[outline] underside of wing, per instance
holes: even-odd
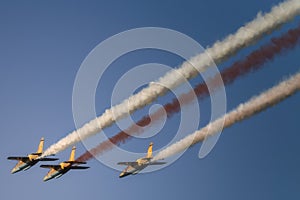
[[[87,169],[91,167],[85,166],[71,166],[70,169]]]
[[[134,166],[138,164],[137,162],[120,162],[116,163],[119,165],[123,165]]]
[[[6,159],[11,160],[17,160],[26,161],[30,159],[27,157],[9,157]]]
[[[166,162],[150,162],[149,165],[161,165],[166,164]]]
[[[78,164],[86,164],[86,162],[72,161],[64,161],[64,163]]]
[[[41,168],[48,168],[57,170],[61,168],[61,166],[59,165],[40,165]]]
[[[60,159],[57,158],[42,158],[37,160],[41,161],[55,161]]]

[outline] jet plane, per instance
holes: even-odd
[[[148,151],[146,157],[140,158],[138,159],[134,162],[120,162],[116,164],[121,165],[127,165],[127,166],[122,172],[119,176],[119,178],[121,178],[130,175],[134,175],[138,173],[145,168],[150,165],[161,165],[166,163],[167,162],[162,162],[152,161],[153,157],[152,158],[152,153],[153,143],[151,142],[148,148]]]
[[[76,147],[73,147],[71,152],[69,160],[67,161],[62,162],[58,165],[42,165],[39,167],[46,168],[50,168],[50,170],[44,178],[44,179],[42,180],[47,181],[54,178],[58,178],[72,169],[86,169],[90,167],[84,166],[77,166],[80,164],[86,164],[86,162],[81,162],[75,161],[75,153]]]
[[[37,152],[36,153],[32,153],[24,157],[9,157],[6,159],[11,160],[18,160],[18,162],[11,172],[13,174],[20,171],[24,170],[24,171],[30,168],[40,161],[54,161],[59,159],[57,158],[39,158],[39,156],[41,156],[43,152],[44,138],[41,138],[38,148]]]

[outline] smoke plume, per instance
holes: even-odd
[[[151,123],[154,123],[160,121],[166,112],[168,118],[174,116],[172,115],[180,111],[180,107],[190,103],[194,100],[194,93],[201,99],[207,97],[209,94],[208,88],[207,88],[205,83],[202,83],[195,86],[193,90],[187,93],[180,96],[178,101],[177,97],[170,103],[166,104],[155,112],[153,114],[145,116],[135,124],[133,124],[125,130],[120,132],[114,136],[103,142],[98,145],[90,150],[87,151],[78,158],[79,161],[86,161],[111,149],[116,145],[118,146],[123,143],[130,139],[133,135],[137,135],[141,134],[146,130],[143,128]],[[229,84],[233,83],[236,79],[242,77],[242,76],[259,69],[268,61],[272,59],[285,51],[293,48],[299,43],[300,33],[300,24],[297,28],[289,30],[288,32],[279,37],[272,38],[270,42],[264,45],[257,50],[254,51],[245,57],[245,59],[236,62],[232,65],[221,72],[221,76],[225,84]],[[218,77],[211,80],[217,83]],[[215,88],[219,86],[218,84],[214,84]]]
[[[278,27],[282,24],[292,19],[300,13],[300,0],[288,0],[276,6],[274,6],[270,12],[263,15],[259,13],[255,19],[239,29],[236,33],[228,36],[222,41],[218,41],[211,47],[206,49],[206,52],[198,55],[183,63],[179,68],[172,70],[162,77],[158,79],[157,84],[149,84],[149,86],[138,93],[133,95],[119,104],[108,109],[99,117],[89,122],[82,127],[74,131],[51,146],[43,153],[42,157],[57,153],[82,140],[99,132],[106,127],[111,126],[115,121],[120,119],[141,108],[157,99],[160,96],[165,94],[168,90],[176,87],[181,84],[187,79],[189,79],[197,75],[212,65],[212,60],[217,64],[233,55],[239,50],[253,43],[265,34],[270,32]]]
[[[258,96],[251,99],[247,102],[239,105],[237,108],[226,114],[222,117],[213,122],[209,123],[208,125],[201,129],[188,136],[166,148],[158,153],[153,159],[158,160],[166,158],[185,150],[186,149],[195,144],[202,141],[206,138],[218,132],[223,121],[221,120],[225,119],[223,128],[229,127],[236,123],[241,121],[254,115],[270,107],[275,105],[300,90],[300,73],[297,74],[284,81],[268,90],[262,93]]]

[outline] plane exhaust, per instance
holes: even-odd
[[[170,103],[166,104],[155,112],[153,114],[145,116],[135,124],[133,124],[125,130],[120,132],[107,140],[102,142],[98,145],[82,154],[77,160],[82,161],[86,161],[92,159],[94,156],[99,155],[111,149],[116,145],[118,146],[123,143],[130,139],[133,135],[137,135],[141,134],[145,131],[144,127],[152,122],[154,123],[161,120],[162,116],[166,113],[168,118],[172,117],[176,113],[180,111],[180,106],[179,102],[181,102],[181,106],[188,104],[193,101],[194,93],[196,94],[198,98],[203,99],[209,95],[208,89],[205,83],[201,83],[196,85],[193,90],[187,93],[180,96],[180,101],[176,98]],[[279,37],[275,37],[269,42],[258,49],[252,52],[248,55],[242,60],[236,62],[221,72],[221,76],[225,84],[229,84],[233,83],[236,79],[242,76],[259,69],[268,61],[272,60],[275,56],[295,47],[299,43],[300,35],[300,23],[297,28],[291,29],[286,33]],[[215,83],[214,86],[219,87]]]
[[[288,0],[272,8],[270,12],[263,15],[260,12],[255,19],[239,29],[238,29],[236,33],[228,36],[222,41],[217,41],[213,46],[206,49],[205,53],[200,54],[183,63],[180,67],[169,72],[164,76],[158,79],[157,84],[152,84],[138,93],[130,97],[119,104],[107,110],[99,117],[89,122],[82,127],[72,132],[68,135],[49,147],[43,154],[42,157],[57,153],[78,142],[101,131],[103,129],[111,125],[116,121],[122,118],[152,102],[160,96],[167,92],[167,88],[172,89],[184,82],[184,78],[178,77],[178,73],[183,75],[187,80],[197,75],[212,65],[212,59],[217,64],[223,61],[233,55],[239,50],[252,44],[263,36],[264,34],[269,33],[284,23],[293,19],[296,15],[300,14],[300,0]]]
[[[240,104],[237,108],[226,114],[222,117],[213,122],[209,123],[208,125],[192,134],[173,144],[158,153],[152,160],[160,160],[171,156],[183,151],[193,145],[204,140],[207,137],[211,136],[219,131],[219,128],[223,119],[225,119],[223,128],[229,127],[236,123],[248,118],[270,107],[275,105],[280,102],[289,97],[295,93],[300,90],[300,73],[298,73],[268,90],[262,93],[258,96],[251,99],[248,102]]]

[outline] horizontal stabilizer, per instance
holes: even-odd
[[[60,159],[57,158],[41,158],[37,160],[41,161],[55,161]]]
[[[38,155],[39,156],[43,154],[41,153],[31,153],[31,155]]]
[[[16,160],[27,161],[30,159],[27,157],[7,157],[8,160]]]
[[[87,169],[91,167],[85,166],[71,166],[70,169]]]
[[[138,162],[119,162],[116,164],[121,165],[128,165],[133,166],[138,165]]]
[[[48,168],[57,170],[61,168],[61,166],[59,165],[40,165],[41,168]]]

